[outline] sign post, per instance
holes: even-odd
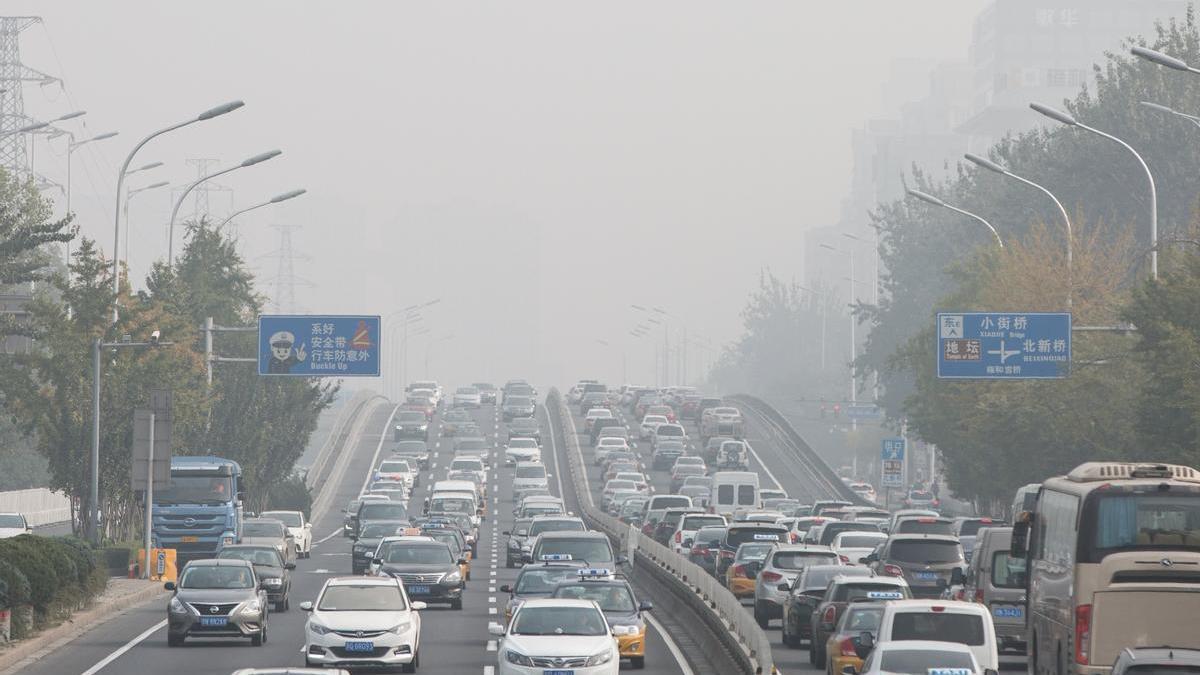
[[[150,407],[134,409],[134,441],[132,451],[131,483],[133,490],[144,490],[144,541],[145,553],[141,573],[142,578],[151,579],[151,565],[154,483],[167,484],[170,479],[170,447],[172,430],[171,419],[172,394],[169,389],[153,389],[150,393]]]
[[[937,314],[937,377],[945,379],[1053,379],[1067,377],[1071,359],[1071,339],[1072,317],[1070,313],[1006,312],[997,313],[975,312],[946,312]]]
[[[258,373],[264,376],[334,377],[380,376],[380,317],[363,315],[260,315],[258,329]]]
[[[885,503],[890,506],[891,498],[891,490],[896,487],[904,487],[904,466],[906,450],[906,438],[884,438],[881,443],[881,485],[886,490]]]

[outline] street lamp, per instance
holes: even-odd
[[[410,333],[409,329],[412,324],[421,322],[425,318],[420,314],[421,310],[440,303],[441,298],[437,298],[424,302],[410,305],[395,311],[385,317],[385,321],[399,320],[402,327],[401,337],[391,340],[390,357],[398,363],[399,377],[398,386],[392,389],[398,399],[403,394],[407,367],[407,349],[409,337],[422,333],[416,332]],[[422,328],[423,332],[428,332],[428,328]]]
[[[104,342],[102,338],[96,338],[92,344],[93,381],[92,386],[92,443],[90,463],[90,480],[87,531],[93,544],[99,544],[100,538],[98,517],[99,481],[100,416],[101,368],[101,350],[109,348],[116,350],[126,348],[172,346],[174,342],[163,342],[158,339],[158,331],[154,331],[150,341],[142,342],[132,342],[127,335],[119,342]]]
[[[166,186],[170,183],[166,181],[160,181],[143,187],[129,190],[126,193],[123,209],[124,215],[125,239],[125,252],[124,257],[128,266],[129,261],[129,243],[131,238],[131,234],[129,224],[129,204],[133,196],[141,192]]]
[[[211,119],[223,115],[244,106],[243,101],[237,100],[215,107],[203,112],[194,118],[183,121],[154,132],[147,136],[132,149],[124,161],[118,175],[114,221],[114,239],[112,280],[114,299],[114,324],[117,316],[116,312],[115,299],[119,294],[119,254],[122,189],[124,180],[130,164],[138,151],[151,140],[158,136],[194,123]]]
[[[75,141],[75,137],[73,133],[67,131],[68,139],[66,168],[67,172],[66,185],[66,212],[70,215],[72,204],[72,155],[78,148],[92,142],[108,139],[117,136],[119,132],[107,132],[79,141]],[[70,265],[70,240],[67,240],[65,247],[66,253],[67,264]]]
[[[269,200],[234,212],[220,223],[217,227],[217,231],[234,218],[247,212],[270,205],[279,203],[302,195],[306,193],[306,189],[296,189],[276,196]]]
[[[253,156],[237,164],[201,177],[187,186],[182,192],[174,205],[171,215],[169,226],[168,251],[168,268],[173,264],[173,234],[176,218],[183,201],[190,192],[201,183],[216,177],[229,173],[238,169],[248,167],[271,159],[281,154],[281,150],[276,149]]]
[[[1067,305],[1069,309],[1072,304],[1073,254],[1073,233],[1069,215],[1059,199],[1047,188],[1021,176],[1015,174],[1004,167],[983,157],[971,153],[967,153],[963,156],[969,161],[983,168],[1010,178],[1041,191],[1053,201],[1062,216],[1066,229],[1066,257],[1068,278],[1067,283]]]
[[[1149,167],[1140,154],[1128,143],[1117,137],[1080,122],[1068,113],[1037,103],[1031,103],[1030,108],[1047,117],[1068,126],[1085,130],[1110,140],[1122,146],[1134,156],[1142,167],[1147,177],[1150,186],[1151,206],[1151,244],[1153,248],[1151,254],[1151,277],[1156,280],[1158,276],[1158,252],[1156,247],[1158,238],[1157,217],[1157,194],[1155,182]],[[1169,60],[1170,57],[1153,52],[1152,53]],[[1183,63],[1183,69],[1190,69]],[[1150,56],[1143,56],[1154,61]],[[1144,50],[1151,53],[1153,50]]]
[[[907,190],[908,194],[924,202],[947,209],[974,219],[986,226],[994,236],[1000,248],[1004,247],[1003,241],[994,227],[986,220],[978,215],[953,206],[938,198],[921,191],[911,188]]]
[[[1183,61],[1179,59],[1149,48],[1136,46],[1130,49],[1132,54],[1159,65],[1175,70],[1189,72],[1196,74],[1200,74],[1200,69],[1193,68]]]
[[[139,172],[148,170],[160,167],[164,165],[164,163],[160,161],[155,161],[130,170],[126,172],[126,176],[129,176]]]
[[[1146,101],[1141,101],[1140,104],[1146,108],[1185,119],[1200,127],[1200,117],[1184,113],[1164,105]]]

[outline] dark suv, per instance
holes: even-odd
[[[430,603],[448,603],[452,609],[462,610],[463,594],[466,583],[460,568],[467,563],[465,559],[456,559],[448,544],[432,540],[408,539],[384,539],[375,555],[374,562],[378,567],[378,574],[400,579],[409,598]]]
[[[949,584],[954,570],[963,568],[965,561],[961,545],[956,537],[942,535],[902,534],[892,536],[874,552],[863,560],[878,574],[884,576],[903,577],[909,584],[913,597],[931,599],[941,597],[942,592]]]

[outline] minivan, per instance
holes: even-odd
[[[710,511],[730,517],[737,508],[757,508],[759,501],[759,477],[757,473],[744,471],[723,471],[714,473],[709,507]]]
[[[908,600],[887,602],[874,643],[880,643],[911,640],[954,642],[968,646],[981,668],[995,672],[999,670],[999,662],[995,631],[991,615],[986,607],[973,603],[945,600]]]
[[[1025,588],[1025,569],[1023,560],[1009,558],[1013,527],[983,527],[976,532],[975,554],[965,575],[955,575],[952,583],[962,583],[964,590],[964,599],[984,605],[991,612],[1000,649],[1017,651],[1024,655],[1026,643],[1027,608]]]

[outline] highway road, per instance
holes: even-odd
[[[93,675],[97,673],[171,673],[175,675],[229,673],[238,668],[303,664],[302,648],[305,613],[296,608],[302,600],[313,600],[326,578],[350,573],[350,540],[341,536],[342,507],[363,490],[370,472],[391,446],[390,422],[395,406],[387,403],[371,410],[364,432],[349,442],[352,454],[342,480],[330,487],[337,491],[329,513],[318,515],[313,524],[316,542],[311,559],[298,560],[292,583],[291,611],[271,614],[269,640],[263,647],[251,647],[248,641],[187,641],[183,647],[167,648],[165,630],[165,598],[135,607],[83,635],[21,671],[29,675]],[[450,674],[493,673],[496,660],[496,643],[487,630],[488,621],[503,617],[504,596],[495,589],[515,580],[518,570],[503,567],[504,539],[499,533],[512,524],[511,469],[504,468],[501,451],[493,455],[487,519],[480,530],[479,559],[474,560],[462,611],[433,606],[422,612],[421,672]],[[444,477],[452,455],[450,440],[440,438],[440,420],[435,416],[431,466],[411,498],[410,507],[418,513],[427,489],[435,479]],[[693,673],[681,663],[655,628],[649,630],[645,674]],[[561,495],[557,456],[558,449],[541,407],[538,414],[543,424],[543,456],[551,476],[551,490]],[[487,405],[472,413],[484,434],[494,439],[500,427],[495,406]]]

